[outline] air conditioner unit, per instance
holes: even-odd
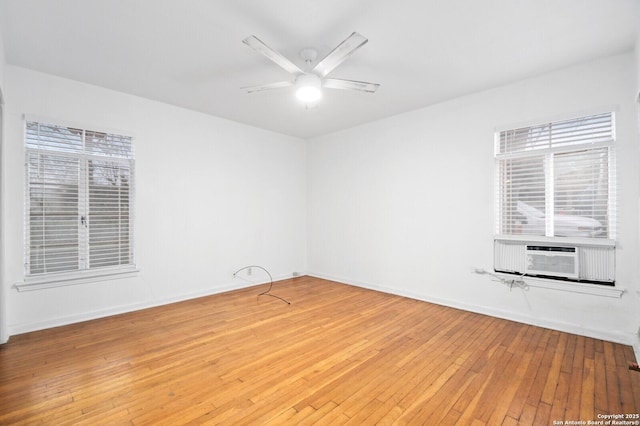
[[[574,247],[526,245],[526,252],[525,273],[529,275],[537,275],[578,279],[579,273],[578,250]]]

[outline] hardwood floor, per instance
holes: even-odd
[[[631,347],[503,320],[313,278],[303,277],[275,283],[273,293],[291,300],[291,306],[269,296],[256,296],[265,286],[245,289],[88,322],[16,336],[0,348],[0,424],[137,424],[383,424],[463,424],[546,425],[565,420],[599,420],[598,414],[636,414],[640,412],[640,373],[627,369],[635,359]]]

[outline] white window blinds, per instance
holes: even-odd
[[[26,171],[27,175],[25,217],[25,270],[27,277],[52,273],[88,270],[133,264],[132,237],[133,166],[134,162],[131,137],[103,133],[68,127],[29,121],[26,125]]]
[[[613,154],[613,143],[615,138],[613,113],[607,113],[499,132],[496,136],[497,196],[497,233],[504,235],[531,235],[563,237],[614,238],[614,176],[612,172]]]

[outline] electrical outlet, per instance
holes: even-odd
[[[250,267],[248,268],[247,269],[247,276],[251,276],[252,274],[252,268]]]

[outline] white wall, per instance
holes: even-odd
[[[4,71],[6,60],[5,61],[4,44],[0,27],[0,343],[4,343],[8,338],[8,332],[6,320],[6,304],[4,273],[4,255],[3,253],[4,245],[3,222],[4,216],[3,189],[4,181],[2,162],[3,154],[3,121],[4,115],[3,111],[4,105]]]
[[[634,94],[636,102],[636,127],[639,147],[640,145],[640,34],[639,32],[635,45],[635,69],[636,84]],[[640,288],[636,293],[637,298],[636,313],[636,319],[635,323],[637,327],[636,331],[635,348],[637,354],[640,354]],[[638,160],[637,167],[640,168],[640,156],[636,159]],[[638,198],[638,203],[640,207],[640,198]],[[640,269],[640,262],[636,266]],[[640,214],[637,219],[640,221]]]
[[[163,303],[249,285],[244,281],[232,278],[232,271],[253,262],[267,268],[275,278],[290,277],[293,271],[306,271],[306,146],[305,141],[160,103],[8,65],[5,70],[6,90],[6,138],[3,168],[8,179],[5,186],[5,221],[6,267],[9,331],[13,334]],[[24,113],[100,129],[128,132],[135,137],[136,172],[135,251],[140,272],[139,277],[20,293],[10,286],[23,280],[23,118]],[[258,270],[251,278],[262,281],[261,277]]]
[[[571,68],[400,115],[309,141],[308,161],[309,165],[308,248],[310,274],[521,321],[632,344],[637,307],[639,243],[638,202],[639,197],[638,152],[633,93],[635,83],[633,54],[626,54]],[[475,266],[491,271],[494,228],[494,173],[493,144],[495,127],[557,117],[604,106],[617,107],[618,209],[617,286],[628,290],[619,299],[531,287],[528,291],[510,288],[471,272]]]
[[[4,72],[6,61],[5,55],[3,38],[2,34],[2,30],[0,27],[0,83],[1,85],[4,80]]]
[[[640,33],[639,33],[636,40],[635,45],[635,68],[636,86],[635,95],[640,96]],[[636,98],[636,99],[640,99],[640,98]]]

